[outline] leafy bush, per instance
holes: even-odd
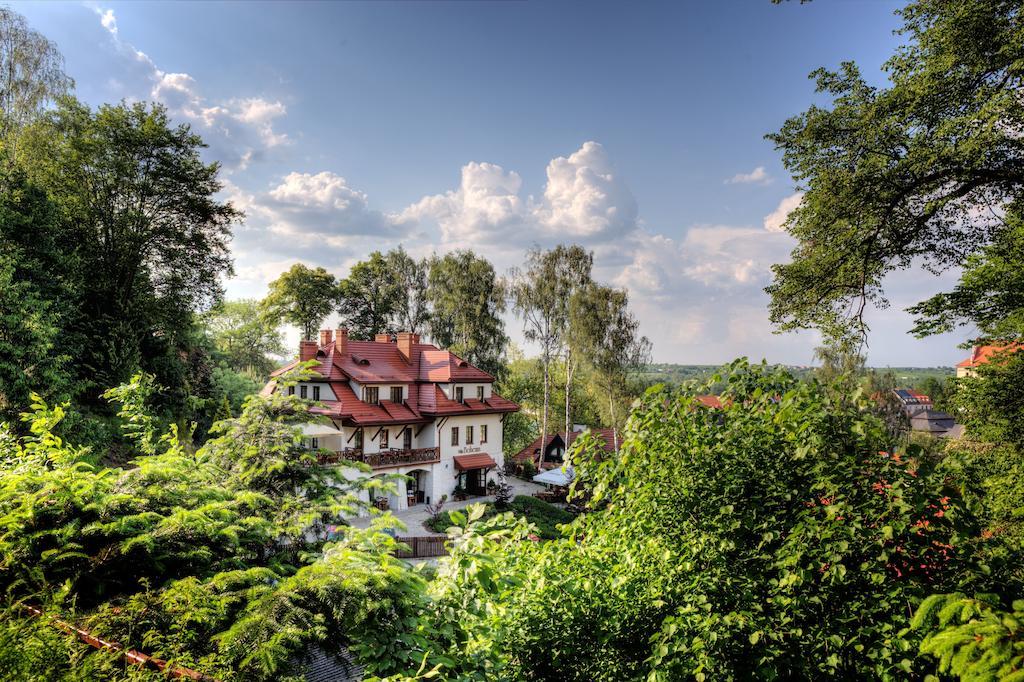
[[[52,610],[44,615],[75,619],[94,634],[201,671],[223,681],[280,679],[293,672],[296,658],[311,645],[334,651],[348,645],[374,675],[417,665],[416,635],[402,632],[403,624],[417,614],[425,594],[425,581],[392,555],[397,543],[375,526],[367,530],[341,528],[336,542],[326,542],[337,517],[366,508],[359,495],[371,484],[366,478],[349,481],[337,467],[318,467],[312,454],[303,447],[299,426],[314,419],[307,401],[281,393],[247,400],[240,417],[217,424],[216,437],[196,452],[188,452],[174,427],[162,434],[145,406],[157,390],[150,377],[141,375],[108,394],[121,404],[120,414],[136,455],[129,468],[101,468],[90,463],[88,450],[68,443],[54,432],[65,416],[63,406],[50,407],[37,399],[27,420],[30,435],[17,438],[0,425],[0,591],[13,603],[28,603]],[[70,642],[47,653],[34,646],[5,651],[0,657],[3,679],[76,679],[74,670],[105,670],[104,653]],[[18,618],[16,605],[6,614],[14,623],[0,626],[0,639],[40,630]]]
[[[564,536],[546,543],[494,542],[485,578],[441,571],[431,590],[454,603],[471,603],[482,616],[472,621],[472,655],[458,648],[461,631],[437,649],[454,658],[454,670],[469,666],[472,656],[482,656],[509,679],[611,680],[742,679],[902,679],[922,677],[930,665],[916,654],[921,634],[909,628],[912,611],[930,592],[987,586],[975,569],[977,523],[929,463],[916,461],[917,450],[886,454],[879,446],[888,436],[866,400],[837,397],[814,382],[798,383],[792,376],[736,363],[706,385],[688,385],[678,392],[655,386],[639,401],[626,427],[620,455],[609,458],[596,441],[583,443],[573,462],[590,484],[596,511],[577,517]],[[724,385],[722,410],[696,410],[694,397],[719,381]],[[460,542],[488,543],[470,528],[460,532]],[[446,627],[429,612],[425,629]]]
[[[550,540],[561,536],[557,525],[569,523],[575,518],[573,514],[541,500],[530,496],[521,495],[514,497],[507,509],[498,509],[495,505],[490,503],[483,505],[484,511],[481,518],[489,519],[505,511],[511,512],[515,517],[524,519],[535,526],[537,536],[542,539]],[[435,532],[441,533],[458,524],[459,510],[453,510],[428,519],[425,523],[426,527]]]

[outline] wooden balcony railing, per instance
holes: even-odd
[[[380,468],[422,463],[432,463],[440,461],[440,451],[438,447],[403,449],[389,449],[374,453],[364,453],[358,448],[349,448],[326,455],[320,456],[319,461],[323,464],[335,464],[345,461],[359,461],[367,464],[374,468]]]

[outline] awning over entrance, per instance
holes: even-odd
[[[478,454],[460,455],[454,456],[455,468],[461,471],[465,471],[482,468],[495,468],[497,465],[494,459],[487,453],[476,453]]]

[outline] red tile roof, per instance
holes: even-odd
[[[390,341],[359,341],[347,340],[344,353],[339,353],[336,344],[332,341],[319,346],[316,352],[317,365],[313,369],[321,378],[328,381],[336,397],[335,401],[323,401],[324,407],[318,411],[337,419],[350,420],[360,425],[420,422],[439,415],[506,413],[517,411],[519,406],[495,393],[483,401],[472,399],[460,403],[448,398],[437,384],[458,382],[493,383],[493,377],[450,352],[425,343],[412,343],[409,361],[404,357],[397,343]],[[352,390],[349,380],[362,384],[403,384],[407,386],[408,400],[402,405],[383,400],[378,405],[366,404]],[[261,391],[261,395],[272,393],[276,383],[273,379],[299,365],[297,359],[271,373],[272,380]]]
[[[512,457],[517,461],[536,460],[541,450],[541,438],[539,437]],[[598,428],[588,430],[598,436],[604,441],[604,450],[610,453],[615,452],[615,434],[612,428]],[[585,431],[572,431],[567,434],[567,443],[565,433],[552,434],[545,437],[544,448],[548,447],[555,438],[560,438],[567,448],[572,445],[576,438]]]
[[[459,455],[453,457],[456,469],[463,471],[480,468],[493,468],[497,466],[496,461],[488,453],[475,453],[477,454]]]
[[[956,365],[957,367],[970,368],[989,362],[993,355],[1003,352],[1015,352],[1024,348],[1024,344],[1016,343],[1004,345],[993,345],[975,346],[972,351],[972,355]]]

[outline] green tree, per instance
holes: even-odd
[[[13,420],[30,405],[29,393],[37,392],[50,398],[66,399],[72,391],[71,370],[68,366],[68,342],[74,340],[67,329],[78,293],[75,256],[65,253],[64,238],[67,234],[60,222],[56,209],[43,190],[29,182],[25,174],[11,164],[4,164],[0,172],[0,315],[3,319],[0,329],[0,419]]]
[[[500,315],[505,309],[505,291],[490,262],[469,250],[457,250],[440,257],[435,256],[429,262],[427,297],[432,307],[429,325],[431,338],[442,347],[450,349],[471,363],[496,376],[503,374],[504,353],[508,341]]]
[[[58,108],[25,132],[18,155],[32,180],[45,188],[57,204],[72,238],[61,247],[76,255],[82,286],[72,330],[76,333],[76,376],[83,392],[122,381],[141,367],[157,373],[162,382],[176,372],[192,338],[195,312],[221,297],[221,277],[232,272],[228,243],[231,223],[241,216],[232,206],[215,198],[221,189],[217,165],[201,162],[202,140],[185,126],[172,126],[163,106],[137,103],[100,107],[96,112],[72,100],[63,100]]]
[[[13,152],[18,133],[38,116],[46,106],[72,90],[75,82],[63,72],[64,62],[63,57],[54,43],[28,26],[23,16],[6,7],[0,7],[0,138],[9,153]]]
[[[338,288],[336,278],[321,267],[312,269],[298,262],[271,283],[269,293],[263,302],[268,312],[278,320],[298,327],[304,340],[313,340],[320,325],[335,308],[338,300]]]
[[[453,566],[441,572],[430,590],[436,603],[426,614],[425,629],[438,634],[434,652],[451,660],[451,678],[467,667],[501,679],[618,680],[739,679],[901,679],[922,677],[929,664],[915,655],[921,634],[909,629],[912,611],[932,590],[978,581],[972,517],[938,471],[909,461],[915,454],[880,455],[886,432],[866,401],[837,403],[816,383],[737,362],[709,382],[689,384],[679,391],[653,387],[638,403],[627,424],[620,457],[608,457],[595,435],[582,436],[571,454],[579,479],[587,481],[592,512],[579,516],[556,540],[543,543],[525,541],[530,529],[499,518],[458,530],[453,536]],[[723,409],[712,411],[698,408],[695,397],[722,383]]]
[[[909,39],[885,65],[891,84],[881,88],[869,86],[853,63],[844,63],[838,71],[815,70],[818,91],[833,99],[830,107],[814,106],[787,121],[779,132],[768,136],[783,153],[783,161],[804,192],[800,206],[790,214],[785,226],[798,241],[790,263],[774,266],[770,308],[771,320],[785,329],[819,327],[830,335],[864,331],[863,313],[869,303],[886,305],[881,284],[886,273],[920,262],[934,270],[961,264],[1007,227],[999,216],[1003,208],[1017,200],[1024,185],[1024,139],[1018,133],[1024,126],[1024,109],[1018,93],[1024,84],[1022,18],[1019,3],[1008,0],[918,0],[899,11],[904,22],[900,32]]]
[[[359,340],[373,340],[377,333],[396,333],[395,323],[402,295],[401,285],[391,267],[389,260],[378,251],[373,251],[367,260],[355,263],[346,279],[340,281],[338,312],[343,323],[348,327],[351,338]]]
[[[524,334],[527,340],[538,344],[541,352],[540,358],[543,374],[543,404],[541,414],[541,433],[546,435],[551,431],[548,427],[551,386],[551,362],[561,348],[567,349],[566,386],[570,384],[573,365],[568,339],[570,324],[570,302],[573,296],[589,283],[593,256],[580,247],[560,245],[548,251],[535,247],[528,252],[525,270],[513,270],[510,291],[514,312],[524,320]],[[568,397],[572,392],[567,390],[565,407],[567,423],[571,406]]]
[[[160,391],[149,376],[139,375],[106,395],[120,403],[120,414],[136,457],[129,468],[98,468],[89,463],[87,449],[67,443],[53,431],[65,416],[64,409],[36,402],[28,418],[30,435],[17,439],[0,430],[0,586],[9,604],[33,603],[48,609],[39,621],[9,609],[15,623],[46,622],[53,617],[76,619],[95,635],[225,680],[277,680],[301,673],[302,654],[314,646],[333,654],[348,646],[367,664],[370,675],[418,665],[421,637],[400,630],[420,610],[425,588],[422,578],[393,556],[398,544],[380,531],[380,521],[370,530],[334,527],[340,515],[363,511],[367,487],[394,484],[359,477],[350,482],[339,467],[321,467],[303,445],[299,426],[319,419],[308,410],[310,403],[284,393],[248,400],[240,416],[215,426],[216,438],[194,452],[185,446],[176,427],[164,432],[147,408]],[[0,677],[35,679],[135,679],[114,656],[66,641],[46,654],[33,645],[0,654]],[[0,627],[0,641],[17,631],[5,621]],[[310,376],[300,372],[283,379],[286,384]]]
[[[1005,216],[1006,228],[998,233],[990,244],[967,258],[959,282],[951,292],[938,294],[908,310],[918,316],[913,332],[919,337],[948,332],[966,325],[971,325],[977,329],[982,340],[1012,341],[1024,338],[1024,223],[1015,204],[1008,209]]]
[[[221,302],[203,316],[204,325],[211,336],[216,349],[223,357],[229,367],[237,372],[248,371],[261,375],[267,374],[276,363],[268,355],[282,355],[286,352],[283,343],[283,338],[275,320],[256,299],[241,299]]]
[[[628,309],[628,296],[625,290],[619,290],[601,285],[592,284],[577,292],[571,306],[573,336],[595,379],[605,393],[608,401],[611,426],[617,430],[620,425],[615,408],[616,399],[626,390],[630,373],[647,363],[650,355],[651,344],[647,338],[639,334],[639,322]],[[617,436],[615,445],[618,449]]]
[[[401,245],[385,254],[388,269],[398,288],[398,295],[392,322],[396,330],[413,332],[418,334],[424,332],[429,320],[429,307],[427,297],[427,283],[428,265],[426,259],[414,260]]]

